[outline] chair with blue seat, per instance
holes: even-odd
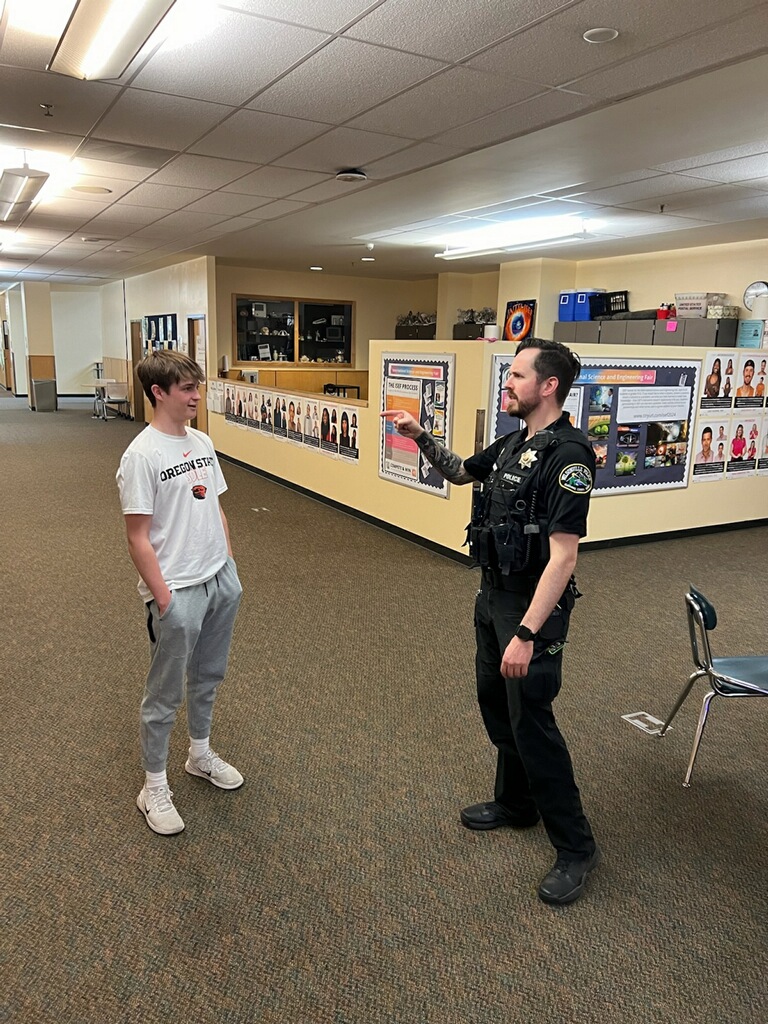
[[[701,592],[691,585],[685,597],[693,660],[696,667],[659,732],[659,736],[663,736],[697,680],[706,677],[713,688],[704,698],[698,722],[693,748],[683,786],[688,788],[707,718],[711,701],[715,695],[728,698],[739,697],[768,697],[768,656],[746,656],[722,658],[712,658],[708,634],[717,626],[717,616],[714,606]]]

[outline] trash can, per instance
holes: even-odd
[[[32,394],[34,409],[36,411],[57,411],[57,388],[55,379],[32,379]]]

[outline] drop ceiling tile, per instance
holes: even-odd
[[[350,37],[448,61],[458,61],[529,23],[549,14],[563,5],[566,0],[515,0],[513,10],[508,0],[473,0],[468,18],[466,0],[443,0],[439,5],[414,3],[410,0],[389,0],[384,4],[376,8],[347,32]]]
[[[106,175],[114,178],[118,176],[122,179],[131,181],[131,186],[143,180],[152,174],[153,168],[132,166],[116,162],[75,158],[71,164],[73,170],[82,175],[89,175],[95,177]]]
[[[538,86],[463,68],[453,68],[350,121],[350,127],[383,132],[415,139],[427,138],[530,97],[541,91]]]
[[[219,191],[208,195],[194,202],[186,208],[190,211],[217,214],[229,217],[245,214],[269,203],[270,198],[247,195],[241,195]]]
[[[279,166],[283,166],[334,173],[344,168],[359,167],[405,147],[409,140],[348,128],[337,128],[289,153],[275,162]]]
[[[734,183],[762,177],[768,175],[768,152],[757,155],[693,168],[685,173],[692,176],[692,180],[703,179],[725,183]]]
[[[306,201],[310,203],[320,203],[347,195],[366,187],[369,182],[348,182],[338,181],[333,178],[325,178],[324,182],[291,194],[292,199],[298,201]]]
[[[256,109],[329,123],[338,124],[425,78],[445,66],[439,62],[339,37],[291,73],[256,97],[249,105]]]
[[[197,188],[190,188],[157,184],[153,181],[139,184],[119,202],[121,206],[141,206],[166,210],[175,210],[184,207],[206,195],[206,190]]]
[[[184,210],[169,215],[151,225],[136,232],[134,237],[141,239],[159,238],[161,240],[172,239],[207,229],[226,219],[222,215],[188,212]]]
[[[474,149],[500,142],[538,129],[561,120],[569,119],[592,105],[592,101],[586,98],[555,91],[551,91],[437,136],[432,141],[440,145],[457,146]]]
[[[386,178],[415,171],[433,165],[445,162],[456,157],[460,151],[454,148],[435,145],[431,143],[419,143],[393,155],[383,158],[368,165],[365,170],[371,180],[382,180]]]
[[[259,164],[270,163],[278,157],[327,131],[328,125],[295,118],[288,118],[253,110],[240,110],[193,146],[191,152],[214,156],[229,156],[236,159],[245,159]]]
[[[253,171],[258,165],[251,163],[186,154],[181,154],[152,175],[150,180],[153,184],[174,185],[203,188],[210,190],[220,188]]]
[[[768,141],[764,138],[755,141],[717,151],[699,153],[683,159],[664,164],[657,164],[657,170],[672,172],[684,172],[699,166],[705,166],[735,160],[768,152]]]
[[[657,196],[672,195],[701,188],[701,182],[689,177],[679,176],[669,174],[651,177],[621,185],[587,192],[580,195],[581,200],[603,206],[625,205]]]
[[[178,155],[178,150],[152,147],[92,137],[85,141],[78,151],[77,160],[86,160],[126,167],[156,170]],[[121,176],[128,179],[128,173]]]
[[[762,195],[758,197],[738,201],[715,204],[703,204],[699,207],[690,207],[681,212],[681,216],[696,219],[710,223],[726,223],[768,216],[768,195]]]
[[[479,219],[484,223],[493,222],[498,223],[515,222],[532,218],[563,216],[573,216],[575,220],[580,217],[589,217],[596,214],[602,218],[602,210],[589,204],[564,200],[542,200],[538,201],[529,201],[505,212],[490,214]]]
[[[120,94],[119,87],[101,82],[87,82],[42,71],[28,71],[0,65],[0,94],[3,98],[2,121],[64,134],[84,135],[91,131],[109,106]],[[47,117],[39,105],[43,103],[52,105],[52,117]]]
[[[576,4],[564,4],[552,17],[528,28],[472,59],[470,66],[500,73],[507,73],[545,85],[556,86],[582,77],[588,73],[626,60],[645,50],[655,49],[659,42],[659,21],[663,18],[664,39],[689,34],[692,25],[699,29],[709,23],[722,20],[725,12],[721,0],[678,0],[663,7],[652,3],[619,5],[613,0],[583,0]],[[609,26],[619,31],[619,38],[608,44],[590,44],[583,39],[584,30],[595,26]],[[755,5],[755,0],[734,0],[727,7],[727,15],[732,16]]]
[[[119,199],[135,187],[136,182],[128,180],[123,180],[101,175],[78,175],[75,180],[70,178],[66,184],[62,184],[54,193],[57,197],[80,201],[85,200],[109,205]],[[110,193],[101,195],[78,192],[74,190],[76,186],[95,187],[104,187],[110,189]]]
[[[336,32],[358,17],[373,5],[374,0],[291,0],[290,5],[284,0],[227,0],[228,6],[257,15],[273,18],[294,24],[306,26],[330,32]]]
[[[0,241],[8,243],[12,239],[23,239],[30,243],[49,246],[54,245],[69,237],[69,233],[65,230],[45,229],[33,226],[27,221],[19,232],[0,230]]]
[[[221,237],[222,235],[240,231],[252,228],[261,221],[256,218],[240,216],[228,219],[203,232],[198,235],[200,239]]]
[[[229,114],[233,108],[221,104],[211,103],[130,88],[124,91],[116,103],[98,126],[99,135],[104,138],[154,147],[184,149]]]
[[[625,208],[658,212],[660,204],[665,206],[665,213],[681,212],[696,207],[705,207],[725,202],[756,198],[768,192],[768,184],[765,190],[745,188],[740,185],[709,185],[681,193],[666,195],[657,195],[655,198],[620,204]]]
[[[750,179],[739,183],[739,188],[748,188],[756,190],[760,192],[768,192],[768,177],[764,177],[762,178]]]
[[[86,235],[103,235],[107,237],[115,236],[119,238],[162,218],[166,214],[162,209],[130,206],[125,206],[116,203],[107,210],[92,219],[88,224]]]
[[[652,51],[624,62],[616,67],[575,79],[571,84],[580,92],[595,97],[614,101],[691,75],[699,75],[712,68],[762,52],[765,48],[766,7],[762,4],[758,11],[721,27],[698,32],[690,38],[675,39],[659,45]]]
[[[208,100],[239,106],[330,37],[325,33],[256,18],[238,11],[227,11],[219,8],[211,12],[211,22],[204,36],[180,46],[173,37],[157,51],[130,84],[139,88]]]
[[[270,166],[261,168],[231,183],[223,191],[235,193],[281,198],[303,189],[327,180],[328,174]]]
[[[261,220],[273,219],[306,208],[309,204],[305,202],[299,202],[294,200],[280,199],[263,206],[258,209],[258,218]]]
[[[92,201],[52,197],[48,199],[41,199],[37,204],[25,222],[31,226],[49,224],[57,220],[74,226],[85,223],[98,214],[104,211],[104,204]]]
[[[19,126],[15,127],[9,124],[0,124],[0,148],[26,151],[31,161],[36,153],[53,153],[63,157],[71,157],[83,140],[81,136],[65,135],[48,132],[28,130]],[[10,121],[0,110],[0,119],[4,122]]]
[[[589,192],[641,180],[660,176],[661,172],[656,170],[641,169],[636,171],[627,172],[623,174],[612,175],[610,179],[585,182],[556,189],[547,190],[538,194],[548,197],[558,198],[577,197]]]

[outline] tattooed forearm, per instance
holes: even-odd
[[[449,450],[429,433],[425,431],[416,439],[416,443],[433,466],[448,481],[455,484],[465,484],[474,483],[474,479],[465,469],[461,457]]]

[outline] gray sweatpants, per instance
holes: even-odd
[[[242,592],[234,560],[230,556],[217,574],[204,583],[173,591],[172,600],[162,617],[158,616],[155,600],[146,605],[151,661],[140,711],[140,734],[144,771],[159,772],[166,768],[171,731],[186,688],[189,737],[202,739],[210,735],[213,707],[218,685],[225,675],[235,620]]]

